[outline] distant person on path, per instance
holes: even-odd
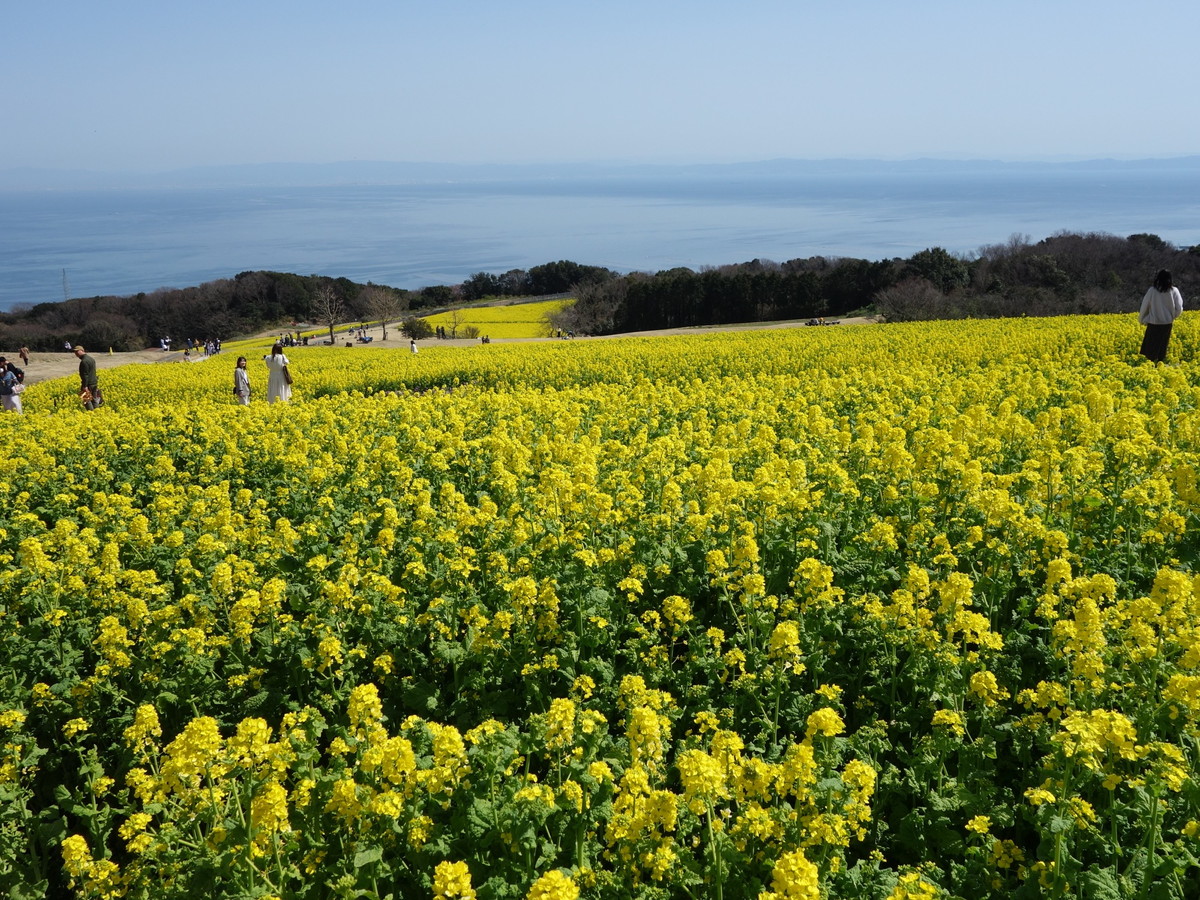
[[[23,411],[19,393],[23,389],[20,385],[23,378],[23,372],[12,364],[7,362],[4,357],[0,357],[0,403],[5,411],[13,411],[19,414]]]
[[[22,345],[18,352],[24,366],[28,366],[29,362],[29,351],[27,346]]]
[[[1152,362],[1164,362],[1174,320],[1180,316],[1183,310],[1183,301],[1180,291],[1174,287],[1171,273],[1164,269],[1159,271],[1155,277],[1153,285],[1144,295],[1139,312],[1139,322],[1146,326],[1140,353]]]
[[[413,354],[418,354],[418,349],[417,344],[415,338],[410,338],[410,352]]]
[[[269,370],[267,397],[269,403],[290,401],[292,378],[288,369],[288,359],[284,354],[281,342],[277,341],[273,346],[270,355],[264,357]]]
[[[95,360],[87,354],[83,345],[76,345],[73,350],[74,354],[79,360],[79,373],[81,381],[80,395],[85,409],[94,410],[103,404],[103,398],[98,385],[97,369]]]
[[[247,360],[243,355],[237,358],[234,374],[234,393],[240,405],[249,405],[251,389],[247,365]]]

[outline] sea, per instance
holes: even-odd
[[[1062,231],[1114,234],[1153,233],[1182,248],[1200,244],[1200,157],[1171,164],[1092,163],[1055,165],[847,164],[620,169],[543,174],[525,170],[388,183],[317,183],[310,172],[296,184],[197,184],[12,188],[0,181],[0,310],[71,297],[122,295],[193,286],[253,269],[324,275],[411,289],[460,282],[476,272],[501,273],[563,259],[625,272],[710,267],[759,259],[779,262],[806,257],[902,258],[936,246],[968,258],[1016,236],[1034,242]]]

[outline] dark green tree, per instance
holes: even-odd
[[[966,263],[952,255],[943,248],[935,247],[918,252],[910,257],[906,266],[908,276],[922,278],[934,285],[937,289],[944,293],[949,293],[958,288],[965,287],[969,280],[969,271]]]

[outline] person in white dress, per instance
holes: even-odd
[[[281,343],[277,342],[272,347],[271,355],[264,357],[269,370],[267,397],[269,404],[277,401],[288,402],[291,397],[291,377],[288,367],[288,358],[284,355]]]

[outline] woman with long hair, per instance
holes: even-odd
[[[236,367],[234,371],[234,393],[240,405],[249,405],[250,401],[251,387],[248,373],[247,362],[245,356],[238,356],[236,363]]]
[[[1183,312],[1183,300],[1180,292],[1173,284],[1171,273],[1163,268],[1156,274],[1152,287],[1144,294],[1139,313],[1139,322],[1146,327],[1140,351],[1143,356],[1155,363],[1164,361],[1174,320]]]
[[[264,357],[269,370],[267,397],[269,404],[277,401],[286,402],[290,401],[292,380],[288,367],[288,359],[284,354],[281,342],[276,342],[273,346],[270,355]]]

